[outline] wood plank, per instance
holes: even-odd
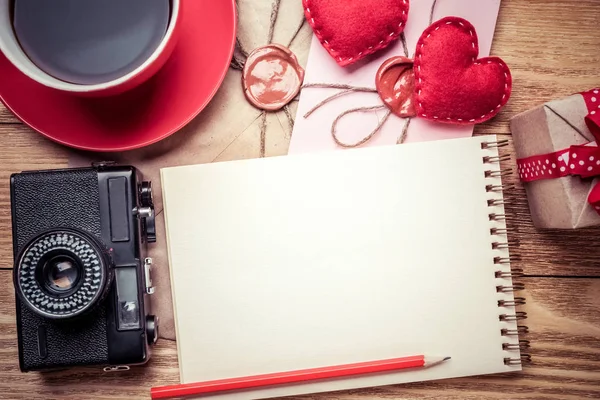
[[[569,279],[525,278],[529,303],[525,308],[530,317],[533,363],[520,374],[488,376],[369,389],[295,398],[306,400],[400,399],[409,398],[503,398],[551,399],[600,398],[600,279]],[[546,101],[600,85],[600,59],[598,55],[600,32],[597,28],[600,12],[597,0],[504,0],[502,5],[492,53],[503,58],[512,69],[514,81],[513,95],[507,106],[498,117],[476,128],[478,134],[509,134],[508,123],[510,117]],[[105,374],[96,370],[75,370],[43,374],[18,372],[12,283],[10,271],[0,271],[0,375],[0,399],[28,398],[33,399],[129,398],[147,399],[149,386],[177,382],[178,376],[175,343],[160,341],[148,367],[120,374]],[[600,230],[596,228],[574,231],[538,231],[532,226],[523,188],[519,184],[514,191],[507,192],[510,234],[520,243],[513,251],[522,254],[523,260],[514,266],[524,268],[528,274],[549,275],[600,276]],[[26,169],[55,168],[66,165],[67,151],[20,125],[1,125],[19,121],[0,104],[0,229],[0,267],[10,267],[12,262],[8,181],[10,173]],[[227,158],[236,158],[236,154],[228,154]],[[244,153],[245,146],[236,146]]]
[[[435,398],[561,399],[600,398],[600,279],[524,278],[527,289],[523,294],[529,301],[523,308],[530,316],[525,322],[530,327],[530,334],[522,338],[531,340],[533,363],[525,367],[522,373],[493,375],[383,387],[317,395],[290,397],[299,400],[328,400]],[[18,370],[14,308],[14,290],[12,286],[11,271],[1,270],[0,276],[0,373],[3,378],[0,382],[0,399],[16,399],[25,392],[30,400],[95,398],[110,399],[147,399],[150,386],[178,383],[178,368],[175,342],[160,340],[149,364],[123,373],[104,373],[97,369],[76,369],[44,374],[34,373],[21,374]],[[465,321],[465,334],[473,321]]]
[[[19,119],[14,116],[4,105],[1,101],[0,103],[0,124],[9,123],[20,123]]]

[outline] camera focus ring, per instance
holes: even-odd
[[[25,247],[17,261],[14,272],[15,286],[20,297],[30,309],[47,318],[61,319],[74,317],[85,313],[90,310],[104,298],[112,280],[113,271],[109,256],[101,244],[87,234],[70,230],[60,230],[42,234]]]

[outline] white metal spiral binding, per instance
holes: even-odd
[[[498,307],[503,310],[499,313],[500,330],[501,336],[506,337],[507,341],[502,344],[502,349],[508,353],[503,361],[506,366],[518,366],[531,361],[531,355],[523,352],[530,348],[529,341],[518,338],[529,331],[527,326],[517,324],[528,317],[526,312],[516,311],[515,307],[524,305],[527,300],[523,297],[506,296],[524,289],[524,285],[513,280],[523,276],[523,269],[511,268],[511,262],[520,259],[513,254],[509,254],[509,249],[513,249],[519,242],[508,239],[508,230],[506,226],[507,215],[504,210],[506,202],[501,193],[516,188],[514,184],[503,184],[502,178],[512,175],[513,171],[509,169],[502,169],[500,163],[510,161],[510,155],[498,155],[498,149],[509,145],[509,140],[495,140],[497,141],[482,142],[481,148],[487,154],[483,156],[483,163],[487,166],[484,170],[484,177],[490,181],[485,188],[488,195],[487,205],[489,209],[490,233],[492,237],[491,247],[496,254],[493,260],[493,264],[496,268],[493,272],[497,281],[496,290],[498,294]]]
[[[520,325],[518,325],[516,329],[509,329],[505,328],[501,329],[501,335],[504,336],[516,336],[529,333],[529,329],[528,326]]]
[[[498,300],[498,307],[514,307],[518,305],[525,305],[526,303],[526,299],[522,297],[514,297],[514,299],[512,300]]]

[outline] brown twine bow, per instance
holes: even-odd
[[[392,113],[385,105],[379,105],[375,106],[370,106],[358,107],[347,110],[338,115],[331,125],[331,135],[336,144],[343,147],[350,148],[357,147],[367,142],[378,132],[379,132]],[[338,137],[336,128],[339,121],[347,115],[358,112],[368,112],[384,110],[387,109],[386,113],[372,132],[359,141],[354,143],[348,143],[344,142]],[[304,114],[303,118],[307,118],[313,113],[324,105],[346,94],[360,92],[373,93],[377,93],[377,90],[372,88],[354,86],[343,84],[305,84],[302,88],[324,88],[341,89],[343,90],[326,98],[320,102]],[[401,134],[397,139],[397,143],[400,144],[404,142],[410,122],[410,118],[408,118]]]

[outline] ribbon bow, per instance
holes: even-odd
[[[569,176],[578,176],[582,178],[600,177],[600,89],[594,89],[587,92],[581,93],[585,101],[589,113],[585,118],[585,123],[596,140],[583,145],[573,145],[568,148],[552,153],[528,157],[517,160],[518,170],[521,181],[528,182],[544,179],[554,179]],[[592,188],[588,197],[588,202],[600,215],[600,183]]]

